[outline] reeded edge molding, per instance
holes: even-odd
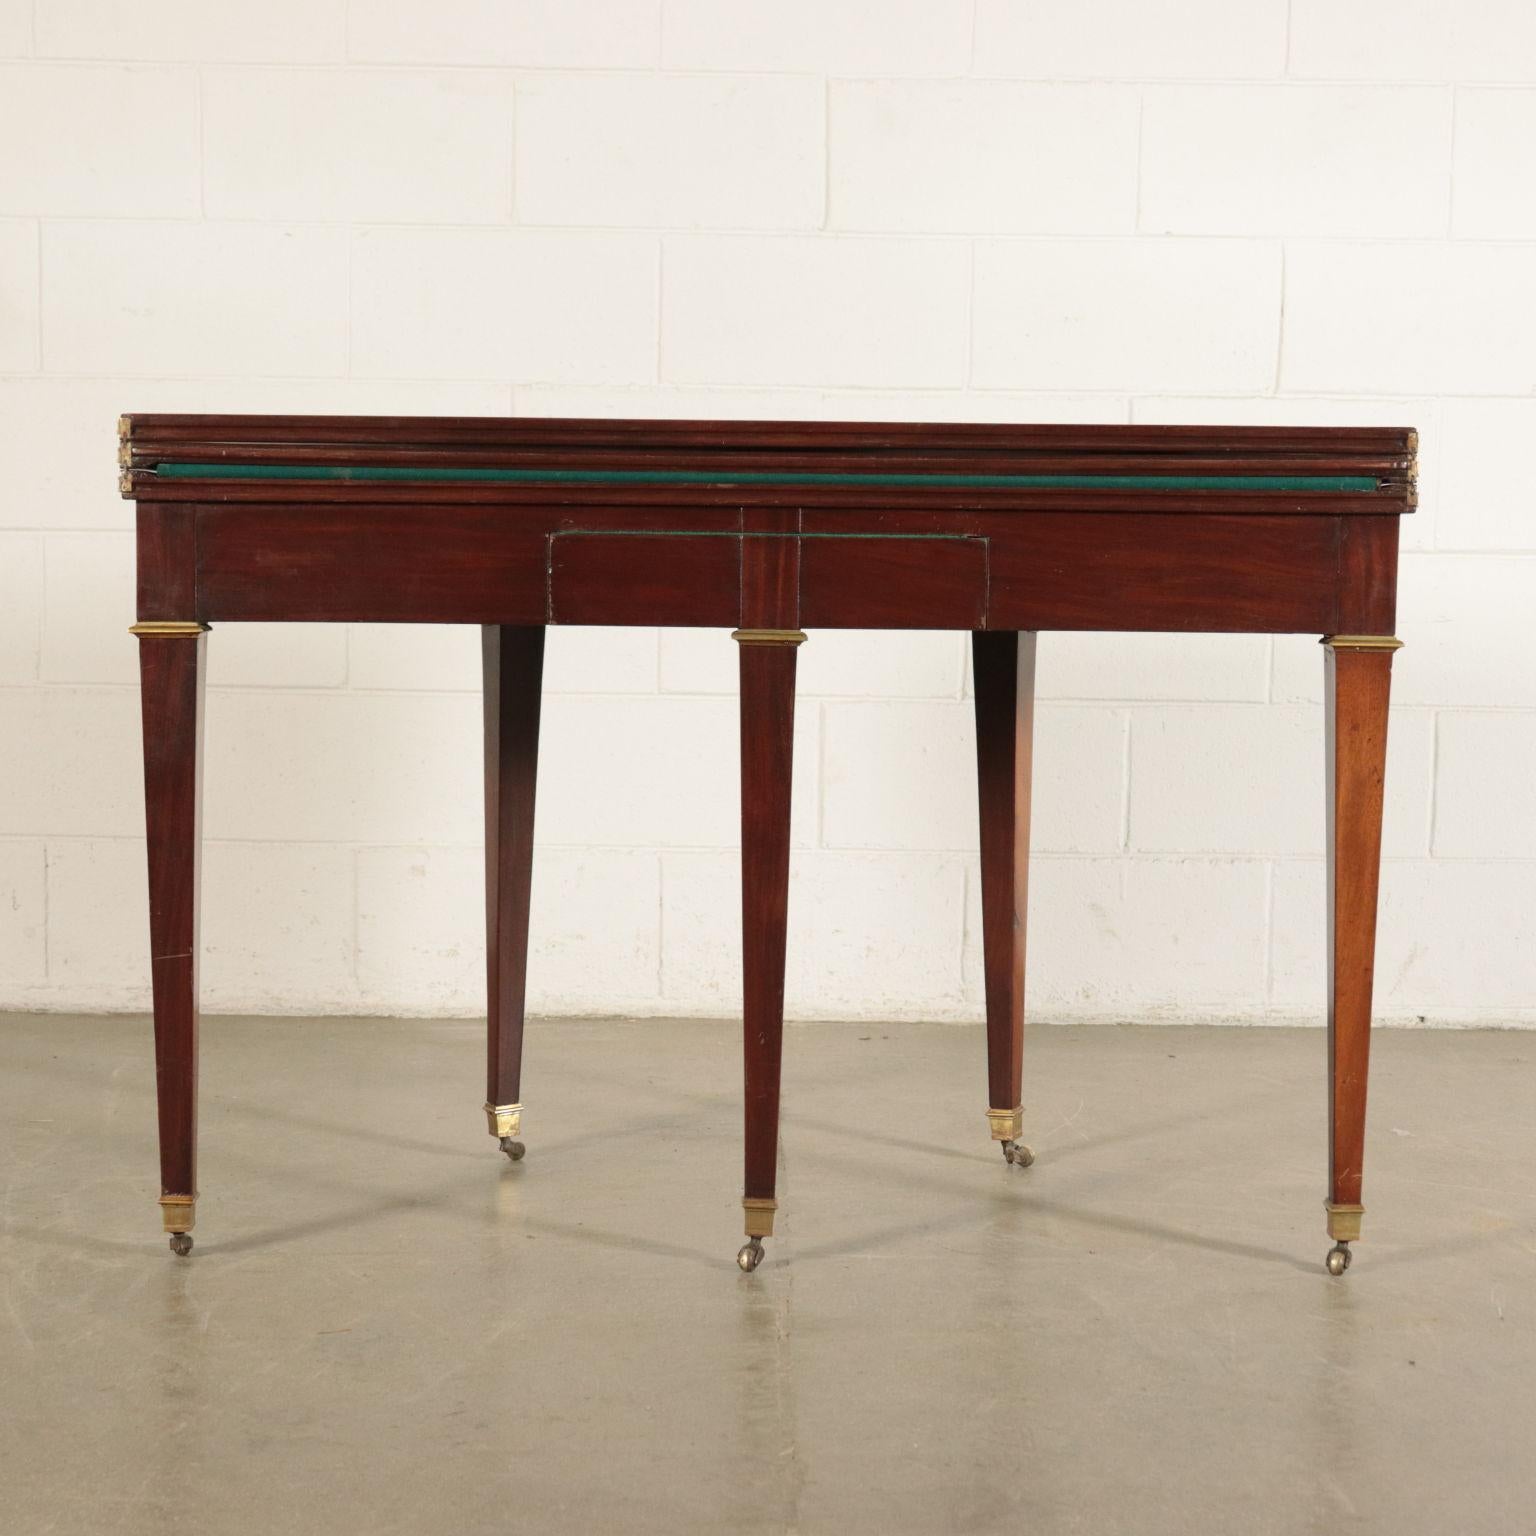
[[[209,625],[197,621],[142,621],[129,627],[129,632],[135,636],[174,637],[195,637],[208,631]]]
[[[524,1106],[520,1103],[501,1105],[495,1105],[488,1102],[483,1106],[487,1117],[489,1134],[501,1138],[518,1136],[520,1130],[520,1118]]]
[[[1337,1204],[1331,1201],[1325,1201],[1328,1235],[1337,1242],[1346,1242],[1360,1239],[1364,1206],[1359,1204]]]
[[[171,1234],[192,1232],[195,1224],[195,1208],[197,1195],[173,1195],[161,1196],[158,1202],[162,1210],[164,1230]]]
[[[777,1209],[777,1199],[770,1197],[743,1197],[744,1231],[747,1238],[773,1236],[774,1215]]]
[[[1395,637],[1386,636],[1334,635],[1321,637],[1320,643],[1330,649],[1373,650],[1395,651],[1403,646],[1404,642]]]
[[[797,646],[805,642],[807,637],[804,632],[796,630],[752,629],[739,629],[732,632],[731,638],[740,644]]]
[[[1023,1108],[1022,1106],[1009,1110],[990,1108],[986,1111],[993,1139],[1001,1141],[1006,1140],[1016,1141],[1022,1136],[1023,1120]]]

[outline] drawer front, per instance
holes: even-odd
[[[548,574],[548,614],[550,623],[605,625],[735,626],[739,623],[741,582],[741,539],[737,535],[583,532],[573,531],[551,535]]]
[[[801,539],[800,621],[803,628],[825,627],[974,630],[985,627],[988,607],[988,547],[986,539],[961,536],[876,537],[813,535]]]
[[[197,509],[197,617],[209,621],[291,621],[539,624],[546,611],[547,535],[524,519],[489,517],[481,507],[322,504],[291,506],[234,503]]]

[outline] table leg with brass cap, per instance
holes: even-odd
[[[536,781],[545,632],[543,628],[489,625],[482,627],[488,1028],[487,1033],[487,1114],[490,1132],[513,1163],[523,1159],[526,1150],[520,1136],[520,1082],[524,1029]]]
[[[1335,1242],[1325,1261],[1329,1273],[1342,1276],[1352,1260],[1349,1244],[1360,1237],[1362,1175],[1391,661],[1402,642],[1391,636],[1339,635],[1324,637],[1327,807],[1329,1195],[1326,1203],[1329,1235]]]
[[[198,924],[200,857],[201,736],[207,627],[195,621],[151,620],[131,626],[139,642],[143,722],[152,981],[163,1223],[172,1251],[183,1257],[191,1252],[196,1195],[198,1003]]]
[[[782,1050],[795,682],[797,647],[806,637],[797,631],[745,630],[734,633],[739,646],[740,684],[744,1025],[745,1154],[744,1200],[746,1243],[737,1256],[744,1272],[755,1270],[763,1256],[762,1239],[772,1235],[776,1198],[776,1174]]]
[[[972,636],[980,823],[981,886],[989,1093],[988,1121],[1008,1164],[1025,1169],[1034,1162],[1034,1152],[1023,1143],[1021,1098],[1034,686],[1036,635],[1030,632],[976,631]]]

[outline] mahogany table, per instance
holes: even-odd
[[[969,630],[974,656],[990,1133],[1015,1168],[1034,1161],[1022,1138],[1023,997],[1035,634],[1041,630],[1300,632],[1322,636],[1326,684],[1330,1272],[1342,1274],[1358,1234],[1384,772],[1400,516],[1415,506],[1416,434],[1411,430],[138,415],[120,419],[121,492],[137,501],[138,599],[163,1220],[177,1254],[191,1251],[195,1198],[200,731],[206,630],[212,622],[291,621],[479,624],[483,630],[488,982],[488,1126],[511,1158],[521,1159],[521,1066],[537,745],[546,625],[728,626],[739,643],[744,961],[745,1271],[756,1268],[774,1223],[796,649],[816,627]]]

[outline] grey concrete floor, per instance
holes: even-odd
[[[217,1019],[204,1023],[201,1194],[194,1256],[173,1259],[158,1228],[150,1034],[145,1020],[0,1016],[0,1283],[0,1531],[158,1533],[824,1533],[1517,1533],[1536,1529],[1536,1039],[1516,1033],[1378,1033],[1362,1241],[1345,1278],[1325,1274],[1323,1040],[1320,1031],[1036,1027],[1027,1054],[1027,1133],[1041,1155],[1030,1171],[1009,1169],[986,1136],[982,1035],[969,1027],[792,1027],[787,1043],[780,1230],[756,1275],[739,1274],[739,1046],[726,1024],[602,1022],[531,1027],[525,1076],[527,1160],[509,1165],[483,1130],[480,1028],[460,1022]]]

